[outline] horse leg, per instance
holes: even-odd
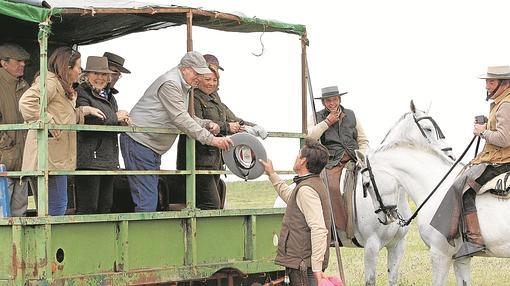
[[[388,278],[388,285],[392,286],[397,284],[398,276],[398,272],[401,261],[403,257],[405,246],[405,239],[403,238],[395,244],[391,246],[387,246],[388,256],[387,255]]]
[[[366,244],[364,248],[364,255],[365,277],[365,286],[376,286],[376,270],[377,264],[378,254],[381,248],[380,243],[377,239],[368,239]]]
[[[446,284],[449,269],[452,262],[451,256],[446,253],[444,253],[437,249],[431,248],[431,252],[432,276],[432,286],[441,286]]]
[[[470,265],[471,257],[467,257],[463,259],[453,260],[454,269],[456,277],[457,285],[460,286],[467,286],[471,284],[470,277],[471,279],[470,274],[471,270]]]

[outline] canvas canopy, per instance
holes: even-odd
[[[159,29],[186,24],[186,13],[193,10],[193,25],[218,30],[238,32],[284,32],[299,35],[306,35],[306,29],[304,25],[291,24],[245,16],[180,6],[152,4],[143,2],[98,0],[78,1],[52,0],[45,1],[35,0],[26,0],[12,1],[0,0],[0,26],[2,30],[1,41],[20,41],[29,42],[36,41],[40,23],[51,19],[51,33],[48,42],[56,44],[92,44],[136,32]]]

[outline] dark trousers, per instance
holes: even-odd
[[[218,187],[220,177],[219,173],[214,175],[196,175],[196,203],[197,207],[203,210],[212,209],[220,209],[221,203]]]
[[[137,142],[124,133],[120,135],[120,146],[125,165],[126,170],[159,170],[161,163],[161,155],[155,152],[151,149]],[[130,187],[132,198],[135,205],[135,212],[147,212],[156,211],[158,199],[158,175],[129,175],[128,180]]]
[[[289,277],[291,286],[317,286],[317,282],[314,276],[311,268],[307,269],[306,273],[298,269],[286,268],[286,272]]]
[[[479,178],[475,180],[480,186],[482,186],[493,178],[499,175],[510,171],[510,163],[499,165],[488,165],[484,171]],[[475,190],[469,188],[463,195],[463,212],[465,213],[476,212],[476,208],[475,201],[476,194]]]
[[[76,203],[77,205],[76,214],[102,214],[111,212],[113,201],[113,184],[114,176],[75,176],[76,196]]]

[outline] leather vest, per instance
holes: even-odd
[[[344,155],[344,152],[346,151],[350,158],[352,159],[356,158],[354,150],[359,149],[357,138],[358,136],[356,127],[357,125],[355,114],[352,110],[341,107],[342,110],[345,115],[342,120],[337,122],[329,127],[323,134],[320,139],[321,143],[329,150],[329,160],[326,167],[329,168],[336,166],[340,161]],[[317,122],[320,122],[326,119],[330,112],[326,109],[317,112]],[[346,146],[347,150],[345,150]]]
[[[296,196],[302,186],[309,186],[318,193],[321,202],[325,223],[328,230],[326,251],[323,263],[323,270],[327,268],[329,257],[329,247],[331,240],[331,214],[328,201],[329,197],[325,185],[318,175],[304,180],[297,185],[288,202],[285,214],[283,218],[282,227],[279,238],[277,253],[275,260],[276,264],[295,269],[299,269],[300,264],[304,262],[307,267],[311,267],[311,257],[312,253],[311,240],[311,230],[307,223],[304,215],[300,210],[296,201]]]
[[[482,151],[472,162],[474,164],[478,164],[486,162],[495,164],[499,164],[510,163],[510,146],[504,147],[500,147],[486,142],[486,143]],[[489,120],[487,124],[487,129],[492,131],[496,131],[496,115],[500,107],[504,103],[510,103],[510,89],[507,89],[503,94],[492,103],[489,115]]]

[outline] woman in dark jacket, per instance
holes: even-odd
[[[267,132],[260,126],[237,117],[221,100],[218,94],[219,76],[220,78],[218,69],[222,69],[219,65],[217,58],[211,55],[203,55],[209,65],[211,73],[203,75],[198,84],[198,88],[194,90],[194,105],[195,115],[200,118],[209,119],[220,126],[220,134],[217,136],[224,136],[241,132],[247,132],[253,135],[259,136],[264,140],[267,136]],[[211,175],[196,175],[196,203],[198,208],[203,209],[219,209],[224,207],[226,192],[226,185],[220,178],[219,174]],[[196,162],[196,170],[224,170],[223,161],[221,156],[221,152],[218,148],[195,142]],[[180,137],[178,142],[177,163],[177,169],[186,169],[186,157],[185,141]]]
[[[86,69],[82,72],[84,81],[77,89],[78,94],[76,106],[92,106],[102,111],[106,116],[104,120],[89,116],[85,116],[85,124],[96,125],[114,125],[127,124],[129,120],[128,111],[119,111],[115,97],[107,88],[112,72],[108,68],[108,61],[106,57],[98,57],[92,56],[87,59]],[[115,170],[119,168],[117,132],[106,132],[82,131],[78,133],[77,148],[77,170]],[[113,176],[92,175],[94,176],[75,176],[77,214],[110,213],[113,200]]]

